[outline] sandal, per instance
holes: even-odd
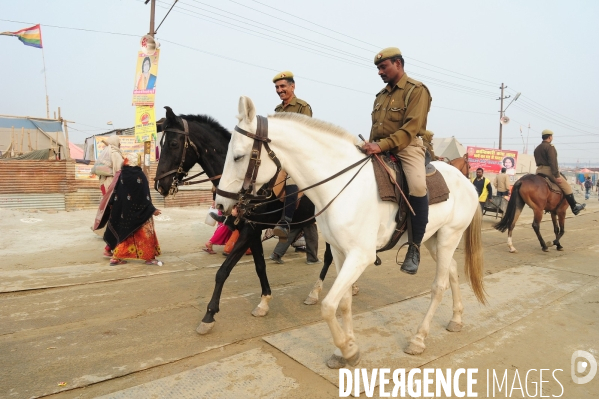
[[[114,266],[126,264],[128,262],[120,259],[111,259],[110,262],[110,266]]]
[[[146,261],[145,260],[145,264],[148,265],[153,265],[162,266],[163,264],[160,260],[154,259]]]
[[[105,250],[104,249],[103,256],[105,257],[112,258],[113,254],[112,252]]]
[[[216,254],[216,252],[210,248],[202,248],[202,250],[212,255],[212,254]]]

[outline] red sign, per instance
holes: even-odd
[[[468,146],[467,148],[468,160],[472,170],[479,168],[483,168],[485,172],[496,173],[500,173],[502,167],[506,167],[506,174],[513,175],[516,173],[517,156],[519,152],[511,150],[503,150]]]

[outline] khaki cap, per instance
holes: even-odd
[[[401,51],[396,47],[389,47],[382,50],[377,54],[375,55],[374,60],[374,64],[377,65],[381,62],[387,59],[398,56],[401,56]]]
[[[278,74],[273,78],[273,82],[275,82],[282,79],[293,79],[294,77],[293,73],[290,71],[283,71]]]
[[[549,130],[550,129],[546,129],[542,131],[542,135],[552,135],[554,134],[553,131]]]

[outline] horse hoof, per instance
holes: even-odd
[[[215,324],[215,322],[207,323],[201,322],[199,326],[197,327],[196,332],[201,335],[204,335],[209,333],[213,328]]]
[[[359,288],[357,285],[352,285],[352,296],[354,296],[358,295],[360,289]]]
[[[450,321],[446,328],[448,330],[446,331],[455,332],[460,332],[462,328],[462,324],[461,323],[457,323],[453,321]]]
[[[548,248],[542,248],[543,252],[549,252]]]
[[[251,314],[256,317],[263,317],[267,315],[269,310],[267,309],[262,308],[259,306],[257,306],[252,312]]]
[[[338,369],[343,368],[346,366],[347,362],[342,356],[339,356],[335,354],[333,354],[326,362],[327,366],[331,369]]]
[[[556,248],[558,249],[556,250],[560,251],[564,251],[564,248],[561,246],[560,246]]]
[[[361,359],[361,354],[359,350],[356,353],[348,359],[346,360],[349,365],[353,367],[357,366],[359,363]]]
[[[410,342],[409,346],[405,349],[404,350],[405,353],[411,355],[418,355],[423,353],[425,348],[423,344],[422,348],[420,345],[417,345],[412,342]]]
[[[517,253],[518,251],[514,248],[515,249],[510,249],[509,252],[512,253]]]
[[[318,298],[314,298],[309,296],[305,299],[304,304],[307,305],[314,305],[318,303]]]

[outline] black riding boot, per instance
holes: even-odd
[[[297,193],[298,189],[297,185],[286,185],[286,196],[284,204],[283,217],[278,224],[274,227],[273,232],[275,236],[279,237],[280,241],[286,242],[290,229],[288,224],[292,221],[296,206],[298,195]]]
[[[409,201],[416,215],[410,215],[412,230],[412,242],[409,246],[407,254],[401,267],[401,271],[410,274],[416,274],[420,261],[420,246],[425,233],[426,226],[428,222],[428,195],[423,197],[418,197],[410,196]]]
[[[576,215],[582,210],[585,208],[586,204],[578,204],[574,198],[574,194],[569,194],[564,196],[570,206],[572,211],[574,215]]]

